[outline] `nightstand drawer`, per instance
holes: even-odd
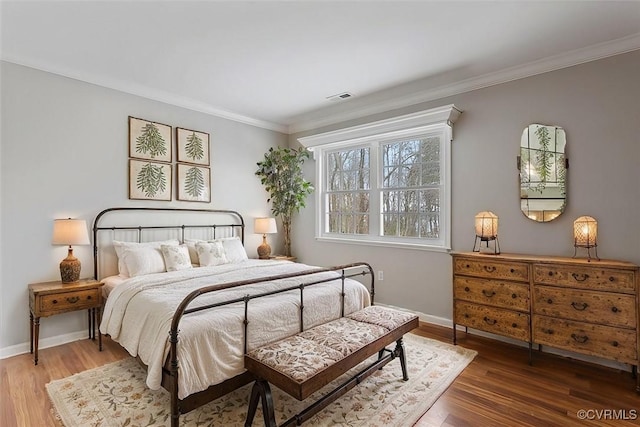
[[[458,274],[495,279],[502,279],[527,282],[529,281],[528,266],[526,263],[509,262],[503,262],[486,259],[481,260],[466,258],[455,258],[454,265],[454,274]]]
[[[536,283],[585,289],[600,290],[611,292],[621,292],[631,294],[635,294],[634,271],[628,271],[604,268],[581,266],[546,265],[542,264],[534,265],[534,282]]]
[[[85,308],[97,307],[100,303],[100,289],[95,289],[73,291],[48,295],[43,295],[40,299],[40,313],[44,316],[51,314],[69,311],[73,311]]]
[[[552,318],[544,316],[534,315],[533,322],[533,336],[534,342],[581,353],[615,360],[620,362],[633,364],[637,363],[637,350],[636,331],[632,330]]]
[[[635,304],[635,296],[631,295],[592,291],[575,290],[545,286],[535,286],[533,296],[535,313],[560,318],[635,329],[637,322]]]
[[[460,301],[455,301],[455,323],[476,329],[525,341],[530,341],[530,316],[527,314]]]
[[[455,298],[472,302],[477,302],[482,304],[529,312],[529,294],[527,284],[497,280],[493,280],[458,276],[454,277],[454,294]]]

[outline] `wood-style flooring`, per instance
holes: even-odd
[[[542,353],[535,353],[533,366],[527,365],[528,349],[469,334],[459,333],[459,345],[478,351],[478,355],[418,423],[419,426],[570,426],[575,425],[598,426],[623,426],[640,425],[640,396],[635,391],[635,382],[630,373]],[[59,425],[52,413],[45,386],[48,382],[127,357],[127,353],[108,338],[104,338],[104,352],[98,352],[96,343],[90,340],[83,340],[39,351],[39,366],[33,366],[32,355],[26,354],[0,360],[0,427],[42,427]],[[451,329],[421,323],[415,333],[451,343]],[[579,420],[577,413],[584,410],[590,420]]]

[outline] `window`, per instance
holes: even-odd
[[[451,125],[460,113],[453,105],[360,126],[299,139],[302,144],[313,151],[316,162],[316,192],[317,202],[316,237],[321,240],[339,241],[380,245],[404,246],[445,250],[450,248],[450,157]]]

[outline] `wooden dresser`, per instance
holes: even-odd
[[[638,266],[627,262],[559,257],[543,257],[511,254],[489,255],[474,253],[453,253],[454,343],[457,337],[455,325],[459,325],[524,341],[529,344],[530,356],[533,343],[612,360],[632,365],[635,374],[639,365],[640,343],[639,330],[640,276]],[[640,393],[640,376],[637,381],[637,389]]]

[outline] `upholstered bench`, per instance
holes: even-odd
[[[257,377],[252,390],[245,427],[251,426],[259,403],[262,402],[262,406],[265,426],[276,427],[273,405],[269,382],[299,400],[303,400],[318,390],[374,354],[378,353],[378,359],[363,370],[286,422],[281,426],[300,425],[365,378],[395,358],[399,357],[404,381],[408,380],[405,355],[402,339],[403,335],[418,326],[418,317],[414,314],[378,306],[371,306],[336,320],[320,325],[286,338],[253,350],[245,355],[245,368]],[[395,341],[396,345],[394,351],[384,348]]]

